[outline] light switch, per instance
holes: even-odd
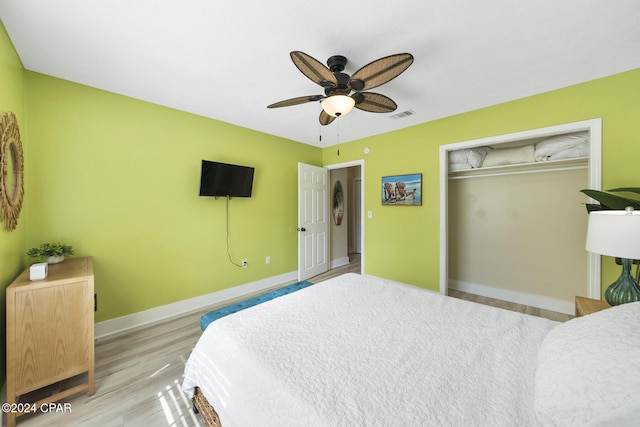
[[[371,219],[373,215],[371,210],[370,210],[368,211],[367,212],[367,216],[370,220]]]

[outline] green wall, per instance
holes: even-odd
[[[20,127],[21,139],[24,146],[28,145],[28,139],[26,133],[26,126],[24,100],[24,84],[23,67],[7,34],[4,27],[0,21],[0,114],[9,111],[14,113]],[[0,285],[4,291],[0,293],[0,327],[2,331],[2,339],[0,345],[0,384],[4,383],[5,376],[6,316],[6,295],[4,290],[24,268],[23,254],[26,240],[25,214],[27,210],[26,200],[16,228],[13,232],[6,232],[0,223]]]
[[[30,181],[28,247],[57,240],[73,245],[78,256],[93,255],[99,306],[95,321],[101,321],[254,281],[294,271],[297,267],[297,162],[321,164],[321,150],[310,146],[31,72],[26,72],[26,105],[30,126],[29,162],[26,168],[26,178]],[[236,262],[248,258],[249,266],[244,270],[228,262],[226,250],[226,200],[198,196],[201,158],[256,167],[253,195],[251,199],[233,198],[229,203],[231,253]],[[266,255],[271,256],[271,264],[265,265]]]
[[[439,277],[439,145],[600,117],[603,121],[603,188],[638,184],[640,176],[635,160],[640,158],[640,69],[342,145],[340,158],[333,147],[324,150],[24,70],[2,26],[0,33],[0,108],[15,112],[20,123],[25,154],[25,206],[16,232],[0,232],[0,282],[6,287],[26,265],[25,250],[46,241],[59,240],[73,245],[80,256],[93,255],[100,306],[95,321],[101,321],[296,270],[297,163],[330,164],[365,158],[365,210],[371,210],[374,218],[365,220],[365,272],[437,290]],[[231,199],[231,253],[236,260],[247,258],[250,266],[242,270],[228,263],[225,242],[225,199],[199,198],[197,192],[201,158],[255,166],[256,174],[253,199]],[[380,206],[380,176],[415,172],[423,173],[423,205],[419,207],[384,207]],[[604,257],[603,286],[615,280],[620,271],[610,258]],[[266,255],[271,256],[271,265],[263,264]],[[364,147],[370,147],[370,155],[363,154]],[[4,292],[0,310],[5,312]]]
[[[602,117],[603,127],[603,189],[640,185],[640,101],[640,69],[605,78],[427,123],[342,145],[339,158],[334,148],[324,148],[323,153],[323,164],[332,164],[365,158],[365,210],[373,211],[373,218],[365,220],[365,273],[405,282],[436,290],[439,285],[439,146],[446,144]],[[423,205],[419,207],[382,207],[380,201],[381,176],[407,173],[423,173]],[[603,257],[603,289],[620,275],[620,267],[615,265],[611,257]],[[369,147],[371,153],[363,154],[364,147]]]

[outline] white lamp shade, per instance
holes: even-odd
[[[586,248],[587,251],[603,255],[635,260],[640,258],[640,211],[594,211],[589,214]]]
[[[334,95],[324,99],[321,103],[323,110],[328,114],[333,117],[342,116],[348,114],[353,108],[355,104],[355,101],[352,97],[344,95]]]

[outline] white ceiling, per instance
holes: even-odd
[[[312,145],[325,146],[342,143],[634,69],[640,67],[640,0],[544,0],[526,1],[504,0],[357,0],[321,3],[296,0],[189,0],[0,0],[0,17],[26,69]],[[338,54],[348,57],[347,74],[374,60],[394,53],[411,52],[415,58],[413,65],[396,79],[372,91],[392,97],[399,105],[396,113],[411,110],[416,114],[393,120],[390,115],[353,111],[334,123],[321,129],[318,122],[319,102],[277,109],[266,109],[268,104],[290,98],[323,93],[321,88],[302,75],[290,60],[289,51],[300,50],[325,63],[328,57]]]

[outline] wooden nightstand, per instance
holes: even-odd
[[[68,259],[61,263],[49,265],[48,278],[36,281],[30,281],[30,269],[26,268],[6,290],[7,366],[7,403],[11,409],[19,402],[19,397],[34,391],[87,372],[86,382],[67,389],[55,387],[52,395],[37,402],[25,401],[30,405],[15,408],[32,409],[7,412],[7,427],[14,427],[18,416],[46,404],[59,401],[79,392],[87,391],[89,395],[94,394],[95,388],[94,374],[95,370],[94,333],[94,278],[92,257]]]
[[[611,307],[606,301],[593,299],[585,297],[577,296],[575,298],[575,316],[578,317],[585,315],[591,314],[596,312]]]

